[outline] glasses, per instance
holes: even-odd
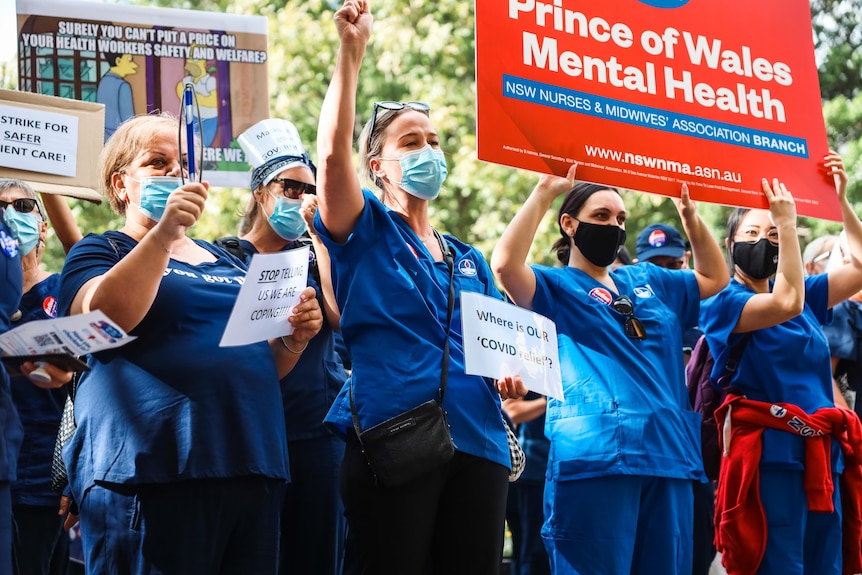
[[[633,316],[633,304],[629,296],[621,295],[611,303],[611,307],[616,311],[626,317],[624,328],[624,332],[629,338],[641,340],[645,340],[647,336],[646,330],[642,322]]]
[[[388,110],[392,111],[401,110],[407,107],[420,112],[427,112],[431,109],[427,103],[421,102],[406,102],[382,101],[374,103],[373,113],[371,119],[368,135],[367,149],[370,150],[371,146],[372,137],[374,133],[378,111],[380,109]]]
[[[9,202],[0,200],[0,206],[4,209],[11,205],[17,212],[24,213],[29,213],[35,210],[37,206],[37,200],[30,198],[20,198]]]
[[[316,185],[288,178],[274,178],[270,183],[275,183],[281,186],[281,193],[286,197],[290,199],[299,199],[300,196],[304,194],[316,195]]]
[[[813,258],[812,263],[819,263],[827,259],[831,256],[832,251],[826,251],[817,256],[818,257]]]

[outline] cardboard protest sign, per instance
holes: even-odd
[[[678,197],[681,183],[687,182],[694,199],[750,207],[767,207],[760,179],[778,177],[793,191],[799,214],[840,220],[834,184],[821,167],[827,147],[814,54],[808,1],[802,0],[772,0],[716,2],[701,0],[608,0],[599,3],[580,0],[476,0],[476,24],[479,159],[564,176],[572,162],[579,162],[577,179]]]
[[[55,193],[97,202],[101,201],[98,178],[97,159],[102,147],[101,133],[104,121],[104,108],[101,104],[81,102],[54,97],[0,89],[0,177],[24,180],[40,192]]]
[[[182,91],[185,84],[192,84],[196,95],[195,124],[205,149],[202,160],[205,179],[219,186],[247,186],[249,167],[235,138],[250,126],[269,116],[269,94],[267,84],[267,26],[266,17],[65,0],[18,0],[18,42],[19,86],[20,90],[104,104],[105,116],[102,140],[106,140],[123,121],[133,116],[159,110],[179,115]]]

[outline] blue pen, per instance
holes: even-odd
[[[185,118],[187,142],[187,160],[189,181],[195,181],[196,175],[195,171],[194,146],[195,137],[194,130],[193,97],[193,93],[194,87],[190,84],[186,84],[184,90],[184,96]]]

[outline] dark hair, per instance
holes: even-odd
[[[576,217],[588,199],[595,193],[602,191],[612,191],[619,194],[618,190],[612,187],[596,184],[583,182],[575,185],[567,194],[559,210],[557,220],[561,236],[552,246],[551,251],[555,251],[559,261],[565,265],[568,264],[570,254],[572,238],[565,233],[560,222],[562,215],[566,214]]]
[[[103,52],[103,56],[111,68],[117,65],[117,59],[121,58],[125,53],[107,52]]]
[[[632,265],[632,258],[629,251],[624,244],[619,246],[616,259],[619,260],[622,265]]]
[[[734,267],[732,251],[732,247],[734,243],[734,238],[744,217],[750,211],[750,208],[735,208],[728,218],[727,229],[727,253],[731,272],[733,271]]]

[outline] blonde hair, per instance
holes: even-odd
[[[360,173],[365,175],[376,186],[383,192],[383,181],[371,171],[370,163],[372,159],[380,156],[384,145],[386,128],[400,115],[410,111],[416,111],[430,117],[429,110],[420,110],[406,105],[399,109],[390,109],[380,108],[374,120],[374,132],[369,140],[369,132],[371,128],[371,119],[364,125],[359,137],[359,151]]]
[[[153,137],[157,133],[167,129],[173,131],[178,130],[178,121],[176,117],[166,113],[159,113],[148,115],[140,115],[123,122],[106,143],[99,157],[98,163],[102,186],[112,211],[119,215],[125,215],[126,205],[114,188],[112,178],[115,173],[122,173],[128,165],[132,162],[139,152]]]

